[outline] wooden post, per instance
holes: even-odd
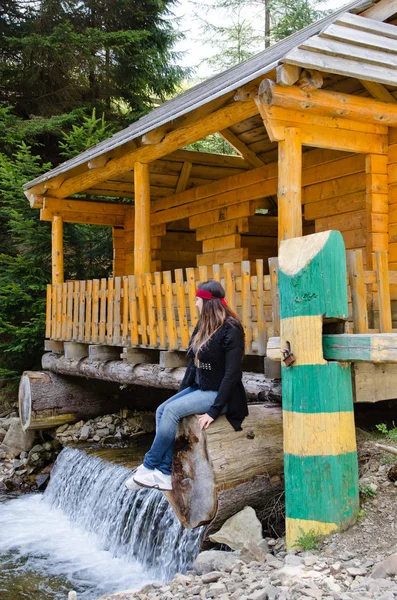
[[[366,288],[364,276],[363,257],[362,249],[357,249],[348,251],[348,269],[349,279],[352,301],[353,327],[353,334],[368,333],[368,317],[366,293]]]
[[[302,156],[302,148],[300,130],[292,127],[285,127],[285,139],[279,142],[279,153],[278,162],[279,170],[278,193],[278,231],[279,245],[284,240],[297,237],[302,236],[302,209],[301,200]]]
[[[135,236],[134,243],[134,271],[135,275],[149,273],[151,269],[150,223],[150,190],[149,165],[137,162],[134,165],[135,204]]]
[[[289,347],[296,358],[291,366],[282,365],[285,487],[286,493],[286,525],[287,547],[292,548],[301,537],[313,530],[317,534],[326,535],[346,527],[353,522],[359,509],[358,492],[358,472],[353,407],[353,399],[350,366],[336,362],[328,362],[323,358],[322,339],[323,318],[330,321],[346,320],[348,316],[345,249],[341,233],[334,231],[321,233],[282,242],[279,257],[279,277],[281,332],[281,349]]]
[[[63,220],[61,216],[54,215],[52,222],[52,283],[55,284],[63,283],[64,279],[64,266],[63,243]]]
[[[388,182],[387,165],[388,159],[387,155],[368,154],[366,157],[366,204],[367,226],[367,240],[366,245],[367,255],[366,266],[369,271],[375,269],[375,251],[388,251],[388,211],[389,207],[388,194]]]

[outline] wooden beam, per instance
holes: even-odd
[[[393,95],[388,91],[384,85],[374,82],[364,80],[360,80],[360,82],[367,91],[376,99],[383,102],[392,103],[396,103],[397,101]]]
[[[382,0],[376,4],[375,4],[362,13],[361,12],[361,16],[371,19],[380,21],[384,21],[393,15],[397,13],[397,0]]]
[[[279,245],[284,240],[302,236],[302,204],[301,199],[302,177],[302,147],[299,129],[286,127],[285,132],[285,139],[279,143],[279,169],[278,192],[278,233]]]
[[[64,222],[78,223],[96,225],[114,226],[123,227],[124,225],[124,217],[121,215],[113,215],[99,214],[85,213],[74,211],[52,211],[48,209],[41,209],[40,214],[40,219],[44,221],[53,221],[55,216],[60,216]]]
[[[62,199],[45,196],[43,198],[43,208],[52,211],[66,211],[90,213],[98,215],[117,215],[124,216],[129,205],[119,203],[103,202],[80,200],[69,198]]]
[[[150,222],[150,180],[149,165],[136,162],[134,166],[135,202],[135,229],[134,252],[134,274],[138,275],[151,272]]]
[[[115,175],[119,175],[130,170],[135,162],[148,163],[165,156],[170,153],[175,151],[184,146],[199,140],[209,135],[255,115],[258,111],[254,102],[235,102],[220,109],[204,117],[199,121],[168,133],[160,144],[141,147],[131,151],[120,157],[112,159],[102,168],[90,170],[66,180],[54,195],[63,198],[95,186],[100,182],[106,181]]]
[[[89,169],[93,169],[100,168],[104,167],[110,158],[110,156],[106,153],[105,153],[94,158],[89,161],[88,161],[87,165]]]
[[[297,82],[298,87],[307,92],[313,89],[318,89],[322,87],[323,83],[323,78],[320,72],[314,70],[308,69],[304,69],[301,73],[299,78]]]
[[[301,67],[294,65],[282,64],[276,67],[276,81],[278,85],[285,86],[291,86],[295,84],[298,80],[301,72]]]
[[[175,191],[176,194],[183,192],[186,189],[192,168],[192,162],[187,162],[186,160],[183,164],[181,171]]]
[[[64,265],[63,242],[63,220],[61,216],[54,216],[52,222],[52,284],[59,284],[64,282]]]
[[[235,91],[234,98],[235,101],[248,101],[253,100],[258,93],[258,82],[251,82],[239,88]]]
[[[239,139],[230,129],[226,128],[226,129],[220,131],[219,133],[233,148],[239,152],[249,165],[250,164],[253,168],[259,167],[264,165],[264,163],[253,151],[248,148],[246,144]]]
[[[397,107],[392,104],[368,98],[322,90],[314,90],[306,92],[294,86],[288,87],[277,86],[273,81],[264,79],[261,83],[259,91],[259,97],[264,106],[276,106],[311,113],[363,122],[393,127],[397,126]]]

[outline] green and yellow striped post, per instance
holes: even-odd
[[[279,272],[281,348],[290,348],[296,360],[288,367],[282,363],[282,379],[286,513],[286,536],[288,549],[293,547],[301,536],[313,532],[322,536],[344,528],[354,521],[359,507],[358,490],[358,472],[350,365],[346,363],[328,362],[323,358],[323,322],[335,322],[348,319],[345,246],[341,234],[335,230],[321,233],[282,241],[279,255]]]

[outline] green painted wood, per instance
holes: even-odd
[[[279,269],[280,319],[296,316],[313,315],[323,315],[328,318],[348,319],[348,306],[346,276],[346,254],[342,235],[337,231],[332,231],[324,247],[313,259],[296,274],[291,277]],[[316,234],[305,237],[309,238],[322,234]],[[280,254],[283,250],[281,245]]]
[[[323,335],[323,347],[324,357],[328,360],[333,360],[355,362],[373,362],[380,361],[384,362],[397,363],[397,334],[392,334],[381,333],[379,334],[355,334]]]
[[[286,503],[286,517],[336,523],[342,527],[356,516],[358,510],[357,493],[357,480],[358,464],[356,451],[337,456],[311,456],[303,457],[289,454],[285,454],[285,468],[289,475],[285,481]],[[300,498],[304,501],[296,502],[295,498]]]
[[[297,366],[293,368],[284,368],[283,373],[282,388],[283,410],[306,413],[336,412],[346,412],[352,410],[353,401],[351,381],[351,371],[349,366],[344,367],[335,362],[324,365],[311,365]],[[327,387],[324,386],[324,378],[328,383]]]

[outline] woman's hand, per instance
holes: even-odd
[[[206,429],[207,429],[210,424],[215,420],[207,414],[203,414],[205,415],[200,415],[198,418],[198,423],[201,430]]]

